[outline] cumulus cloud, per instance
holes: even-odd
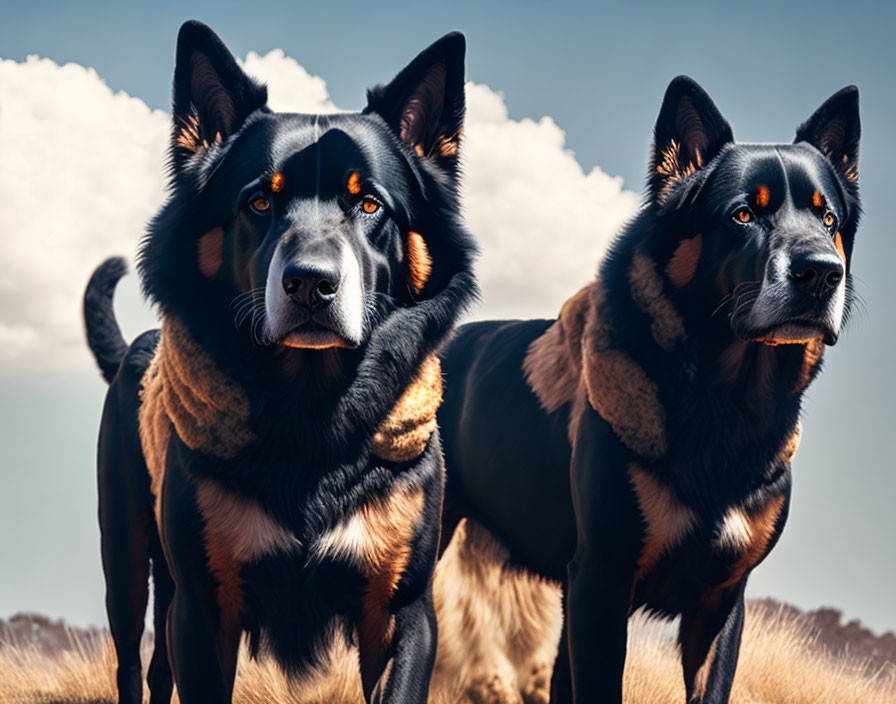
[[[470,83],[466,90],[468,113],[463,154],[465,163],[464,204],[467,221],[481,244],[482,256],[478,269],[484,297],[479,317],[547,317],[556,315],[562,302],[594,277],[598,259],[621,224],[635,213],[640,198],[632,191],[623,189],[621,177],[611,177],[595,166],[587,174],[565,146],[565,134],[551,118],[510,120],[503,97],[486,86]]]
[[[6,372],[51,369],[87,363],[80,327],[79,297],[91,269],[109,254],[133,252],[146,222],[163,201],[164,160],[168,119],[163,112],[150,110],[143,101],[110,90],[93,70],[74,64],[58,65],[49,60],[30,57],[24,62],[0,61],[0,262],[0,370]]]
[[[122,253],[133,256],[146,222],[164,201],[164,160],[170,116],[150,109],[140,99],[111,91],[93,69],[31,57],[22,62],[0,61],[0,261],[0,371],[2,375],[83,367],[90,363],[82,339],[79,304],[83,287],[94,266],[106,256]],[[465,214],[484,251],[478,270],[485,296],[477,316],[553,316],[565,299],[592,276],[600,255],[615,230],[637,208],[638,197],[596,166],[586,173],[565,145],[565,134],[551,118],[510,120],[502,95],[483,85],[467,84],[468,116],[463,147]],[[248,72],[267,81],[273,109],[303,112],[337,112],[322,78],[313,76],[279,49],[262,56],[251,52],[243,63]]]

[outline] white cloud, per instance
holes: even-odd
[[[467,221],[481,245],[482,255],[478,269],[485,302],[477,317],[549,317],[557,314],[563,301],[593,278],[600,256],[621,224],[635,213],[640,198],[634,192],[623,189],[621,178],[611,177],[596,167],[586,173],[565,145],[565,134],[551,118],[510,120],[503,96],[484,85],[467,84],[467,123],[462,148],[465,165],[464,205]]]
[[[133,254],[148,219],[164,199],[164,164],[169,118],[163,111],[151,111],[140,99],[111,91],[92,69],[30,57],[24,62],[0,61],[0,270],[0,375],[72,368],[90,364],[81,333],[80,297],[90,272],[106,255]],[[586,174],[565,145],[565,134],[551,119],[511,121],[501,95],[482,85],[467,85],[468,114],[463,151],[465,168],[465,214],[484,251],[478,270],[486,300],[476,317],[497,315],[526,317],[554,315],[564,300],[593,275],[599,256],[615,230],[637,207],[638,196],[596,167]],[[244,63],[247,71],[267,81],[273,109],[306,112],[333,112],[338,109],[330,99],[324,80],[312,75],[278,49],[262,56],[250,52]]]
[[[163,159],[169,120],[162,111],[152,111],[140,100],[110,90],[93,70],[74,64],[60,66],[49,60],[30,57],[24,62],[0,61],[0,261],[4,262],[0,272],[0,369],[6,373],[63,368],[87,363],[80,321],[80,297],[91,269],[107,255],[133,252],[146,222],[163,201]]]
[[[303,113],[333,113],[339,110],[330,99],[324,79],[310,74],[292,58],[286,56],[282,50],[274,49],[263,57],[251,51],[242,64],[247,73],[260,79],[267,83],[269,104],[274,110]]]

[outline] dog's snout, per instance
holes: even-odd
[[[790,277],[799,288],[815,296],[822,296],[837,288],[844,276],[844,264],[836,254],[824,252],[808,252],[795,255],[791,258]]]
[[[290,263],[283,271],[282,282],[285,293],[294,303],[316,307],[329,304],[335,299],[339,286],[339,275],[335,268],[327,265],[313,264]]]

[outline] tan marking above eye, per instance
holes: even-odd
[[[359,194],[361,190],[360,177],[359,172],[352,172],[348,179],[347,185],[347,189],[350,194],[355,195]]]
[[[271,181],[271,190],[275,193],[281,192],[283,189],[285,184],[284,177],[282,173],[278,172],[273,175]]]
[[[735,212],[735,218],[738,222],[746,224],[752,222],[754,218],[753,214],[748,208],[744,207]]]
[[[760,208],[764,208],[768,206],[770,198],[769,188],[763,185],[758,188],[756,196],[756,203]]]
[[[379,203],[374,200],[368,198],[363,200],[362,205],[363,211],[369,214],[375,213],[380,207]]]
[[[822,195],[818,191],[814,191],[812,201],[814,207],[818,208],[822,208],[824,205],[824,200]]]

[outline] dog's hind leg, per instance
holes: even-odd
[[[142,700],[142,673],[140,655],[140,644],[144,629],[144,621],[148,598],[149,557],[148,552],[149,532],[152,528],[152,516],[147,513],[115,522],[115,530],[105,529],[102,533],[103,562],[106,586],[106,608],[117,657],[117,683],[119,695],[119,704],[140,704]]]
[[[149,479],[144,465],[133,460],[135,454],[129,446],[130,437],[137,438],[135,428],[129,435],[121,425],[126,422],[119,411],[117,395],[111,392],[106,402],[100,436],[98,459],[99,513],[102,559],[106,588],[106,608],[118,662],[117,677],[120,704],[140,704],[142,700],[142,672],[139,652],[148,598],[149,550],[151,536],[155,529],[149,495]]]
[[[154,651],[149,667],[147,679],[150,691],[150,704],[169,704],[171,698],[173,686],[172,672],[168,658],[166,631],[167,612],[174,592],[174,582],[170,575],[166,561],[157,538],[153,541],[152,558],[152,572],[154,595],[154,630],[155,634]]]

